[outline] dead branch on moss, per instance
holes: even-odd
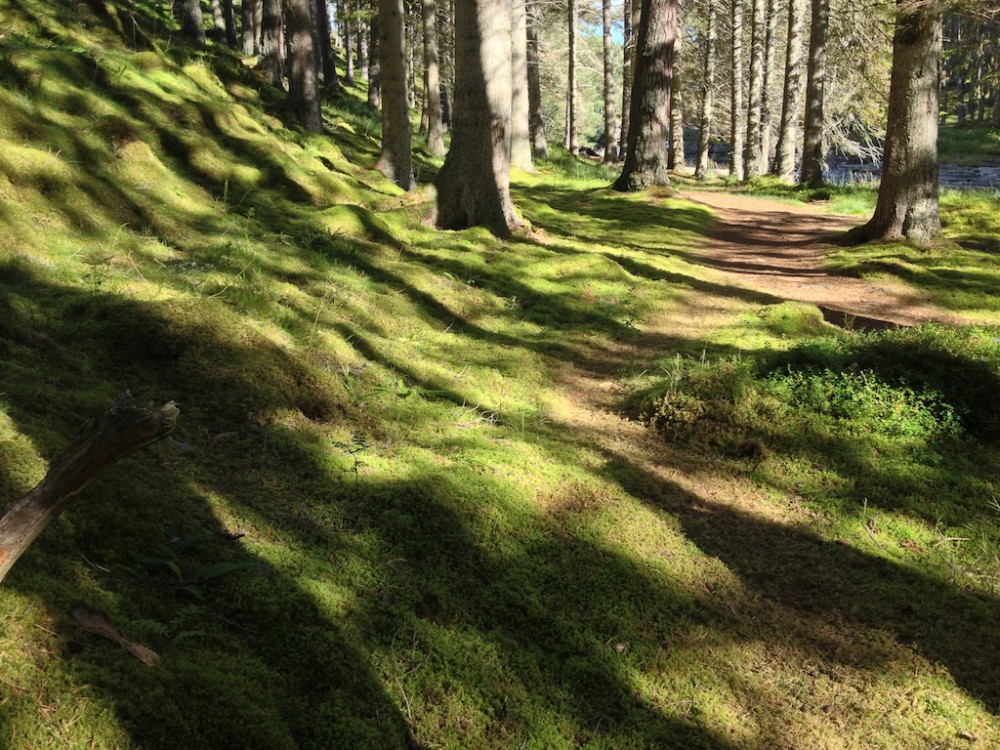
[[[87,422],[71,445],[54,460],[46,476],[31,492],[8,508],[0,520],[0,582],[19,557],[63,509],[69,501],[120,459],[137,450],[168,435],[174,430],[179,411],[172,401],[158,408],[136,406],[130,393],[125,392],[109,410]]]

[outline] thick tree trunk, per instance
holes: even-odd
[[[602,5],[604,81],[604,163],[612,163],[618,161],[618,148],[615,117],[614,78],[613,56],[614,52],[612,32],[611,0],[603,0]]]
[[[745,114],[743,99],[743,51],[744,17],[743,0],[731,0],[731,99],[730,158],[729,173],[731,177],[742,178],[744,165],[743,158],[745,127]]]
[[[696,179],[703,180],[708,179],[710,162],[709,154],[714,105],[715,57],[715,50],[717,18],[716,0],[707,0],[707,12],[704,53],[702,104],[700,118],[698,157],[695,174]]]
[[[761,156],[760,173],[765,174],[769,171],[771,152],[774,142],[773,134],[774,104],[773,88],[775,68],[775,53],[777,46],[777,0],[767,0],[765,12],[765,31],[763,81],[761,100]]]
[[[289,57],[289,104],[299,122],[308,132],[321,133],[323,129],[321,116],[318,68],[319,60],[316,37],[315,3],[311,0],[288,0],[287,26]]]
[[[748,99],[747,135],[744,156],[744,167],[743,180],[749,180],[762,175],[761,164],[762,160],[761,151],[762,104],[765,30],[764,26],[765,0],[752,0],[751,41]]]
[[[462,0],[456,5],[455,20],[456,101],[451,147],[436,181],[437,190],[438,226],[445,229],[459,229],[471,226],[485,226],[499,236],[508,236],[517,222],[509,192],[510,119],[511,105],[510,22],[511,0]]]
[[[807,185],[821,185],[824,179],[825,161],[825,151],[823,134],[825,115],[824,115],[826,71],[826,52],[829,18],[829,0],[812,0],[812,12],[809,55],[808,57],[803,149],[800,182]]]
[[[540,56],[538,36],[538,7],[537,0],[527,0],[526,8],[527,64],[529,104],[529,123],[531,144],[533,155],[539,158],[548,158],[547,141],[542,113],[539,61]]]
[[[436,22],[436,0],[423,0],[422,4],[425,63],[425,110],[427,114],[427,147],[430,154],[439,157],[445,155],[444,132],[442,117],[442,112]]]
[[[72,499],[117,461],[138,449],[170,434],[174,429],[179,412],[172,402],[157,409],[136,407],[130,395],[126,393],[111,409],[87,423],[72,444],[54,460],[44,479],[26,496],[9,507],[0,520],[0,582],[20,556]]]
[[[374,109],[381,109],[381,56],[379,45],[381,36],[379,27],[380,23],[380,18],[376,15],[371,18],[369,25],[369,86],[367,98],[368,105]]]
[[[623,149],[628,141],[632,91],[636,40],[635,7],[632,0],[624,0],[623,67],[623,87],[621,133],[619,141]]]
[[[684,128],[682,82],[681,77],[681,57],[683,53],[683,35],[675,32],[674,54],[670,100],[670,144],[668,150],[668,169],[677,170],[685,166]],[[682,12],[682,2],[678,0],[677,5],[677,29],[682,28],[682,22],[680,17]]]
[[[790,0],[789,9],[783,99],[774,173],[787,182],[794,182],[796,166],[796,149],[798,141],[797,122],[802,96],[802,39],[805,15],[805,0]]]
[[[181,33],[190,40],[199,45],[204,45],[206,40],[202,10],[199,0],[174,0],[172,8],[174,17],[181,26]]]
[[[567,6],[568,22],[568,77],[566,107],[566,139],[565,146],[573,155],[579,152],[578,117],[579,111],[577,93],[577,55],[578,13],[577,0],[568,0]]]
[[[941,0],[897,0],[896,25],[893,41],[893,56],[882,177],[875,214],[861,232],[866,238],[895,239],[906,237],[923,242],[940,233],[938,193],[938,155],[937,148],[942,9]]]
[[[282,42],[282,0],[262,0],[262,35],[260,51],[261,55],[261,65],[268,83],[278,88],[284,88],[284,50]]]
[[[258,54],[259,50],[259,41],[260,31],[257,21],[257,11],[261,0],[243,0],[241,7],[242,39],[241,38],[243,54],[248,56]]]
[[[381,155],[375,167],[404,190],[411,190],[414,186],[411,149],[411,129],[407,96],[406,70],[404,56],[405,37],[404,14],[405,10],[403,0],[378,0],[379,51],[382,89],[382,140]]]
[[[530,107],[528,87],[527,19],[525,0],[512,0],[511,51],[512,77],[511,165],[527,171],[533,171],[533,165],[530,132]]]
[[[655,185],[668,185],[670,181],[667,163],[667,142],[674,43],[677,26],[677,0],[642,0],[642,6],[631,109],[628,147],[623,172],[613,186],[618,191],[636,191]]]

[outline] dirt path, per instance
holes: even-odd
[[[718,222],[709,232],[709,244],[702,250],[703,264],[722,273],[728,282],[740,287],[768,293],[784,299],[816,304],[831,323],[842,325],[846,318],[853,318],[856,327],[878,328],[932,321],[958,322],[955,316],[930,305],[918,292],[888,280],[873,281],[831,274],[823,268],[823,257],[832,248],[831,236],[846,231],[858,223],[858,218],[822,214],[811,208],[791,205],[768,199],[722,193],[685,191],[683,197],[710,208],[718,216]]]

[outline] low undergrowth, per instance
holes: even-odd
[[[703,359],[676,357],[663,364],[664,376],[641,395],[632,409],[668,440],[751,476],[755,482],[796,499],[822,516],[828,534],[844,538],[856,536],[860,524],[864,531],[863,546],[879,549],[961,585],[995,595],[1000,584],[998,509],[993,489],[1000,478],[995,459],[999,434],[1000,340],[992,330],[958,331],[929,326],[910,330],[829,333],[770,356]]]

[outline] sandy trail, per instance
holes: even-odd
[[[858,218],[819,214],[813,208],[790,205],[769,199],[715,192],[683,191],[683,197],[711,209],[719,219],[709,232],[709,241],[700,252],[702,264],[723,274],[727,283],[790,300],[814,304],[820,307],[830,322],[840,325],[852,320],[856,328],[879,328],[933,321],[947,323],[959,322],[955,316],[931,305],[918,292],[888,280],[873,281],[831,274],[823,268],[823,260],[837,236],[859,223]]]

